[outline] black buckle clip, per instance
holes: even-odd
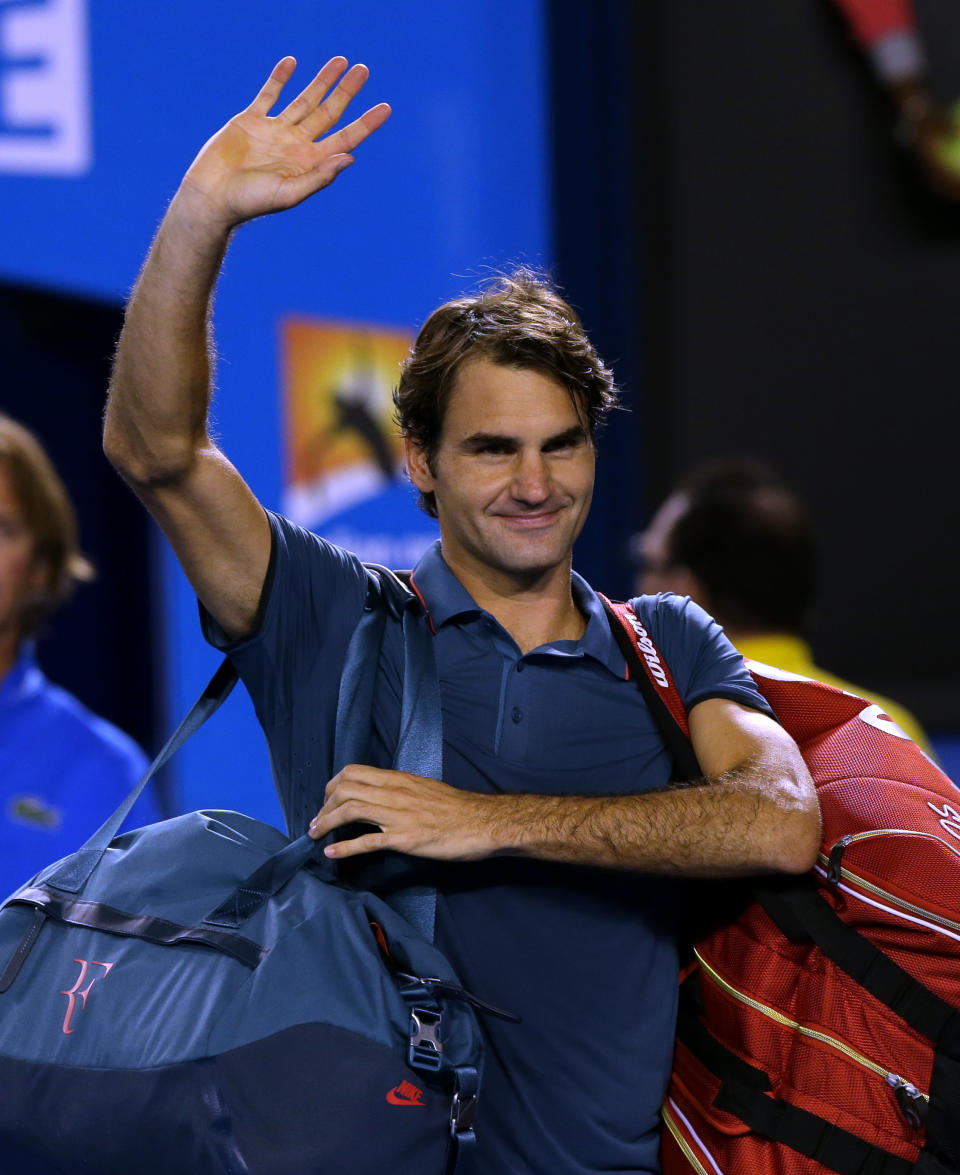
[[[411,1020],[411,1033],[408,1059],[411,1066],[418,1069],[435,1072],[440,1070],[443,1047],[439,1035],[439,1030],[442,1018],[440,1012],[420,1006],[410,1008]]]
[[[472,1133],[476,1118],[478,1099],[477,1094],[462,1096],[458,1089],[453,1096],[451,1107],[451,1134],[455,1136]]]

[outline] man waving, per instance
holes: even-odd
[[[736,653],[710,618],[692,602],[669,595],[643,598],[637,612],[668,662],[689,711],[693,743],[706,777],[687,788],[670,788],[670,757],[617,648],[598,597],[572,569],[570,552],[589,511],[595,464],[594,435],[615,400],[614,382],[571,309],[550,286],[524,270],[435,310],[423,325],[395,395],[410,477],[442,534],[412,573],[435,641],[444,725],[444,782],[389,770],[400,721],[401,633],[389,623],[375,674],[374,722],[366,758],[330,778],[339,677],[349,639],[364,610],[366,575],[357,557],[263,509],[206,430],[210,390],[208,321],[211,292],[230,234],[245,219],[291,207],[332,182],[390,111],[378,105],[339,131],[332,130],[366,79],[366,69],[336,57],[276,116],[269,115],[295,63],[281,60],[256,99],[203,147],[170,206],[129,305],[106,414],[105,450],[164,528],[201,600],[206,637],[229,653],[248,687],[271,748],[276,781],[290,830],[321,837],[359,821],[372,828],[326,849],[340,859],[389,848],[421,859],[438,889],[437,940],[468,987],[522,1016],[521,1025],[490,1024],[478,1149],[468,1169],[484,1175],[585,1175],[612,1171],[651,1175],[658,1170],[658,1113],[671,1060],[677,977],[670,879],[809,869],[817,851],[819,820],[814,790],[795,746],[774,721]]]

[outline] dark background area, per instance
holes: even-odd
[[[577,556],[582,571],[624,593],[624,568],[595,553],[647,518],[683,470],[708,457],[753,454],[765,458],[784,474],[810,506],[823,545],[822,592],[813,638],[819,663],[905,702],[932,729],[958,728],[960,637],[947,617],[960,591],[960,563],[952,551],[960,517],[955,479],[958,430],[956,292],[960,286],[960,210],[929,193],[911,158],[893,140],[894,113],[835,9],[823,0],[732,0],[722,5],[650,0],[596,6],[587,24],[604,32],[593,44],[572,26],[572,5],[555,5],[553,25],[560,82],[557,88],[557,266],[606,355],[630,359],[618,371],[634,391],[636,460],[604,452],[596,519]],[[960,95],[960,5],[931,1],[918,6],[938,90],[945,97]],[[612,120],[597,95],[617,92],[624,117]],[[576,45],[591,77],[573,81]],[[626,132],[630,110],[636,111],[632,144]],[[620,337],[603,335],[613,321]]]
[[[153,599],[148,516],[101,454],[100,423],[111,358],[123,318],[120,307],[8,285],[0,287],[0,354],[4,355],[0,409],[33,430],[44,445],[66,485],[79,517],[81,547],[99,573],[93,584],[81,584],[72,598],[49,622],[37,646],[43,670],[94,710],[126,730],[148,751],[155,749],[156,732],[154,615],[160,601]]]
[[[575,566],[590,582],[617,597],[629,594],[634,572],[629,557],[629,540],[644,512],[644,431],[642,425],[644,396],[642,318],[642,143],[637,131],[642,99],[638,89],[636,9],[641,6],[621,0],[585,6],[565,0],[547,4],[552,132],[555,279],[575,307],[603,361],[613,369],[622,393],[623,412],[614,412],[598,443],[598,473],[591,515],[575,550]]]

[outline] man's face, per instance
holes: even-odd
[[[593,490],[595,450],[568,392],[559,382],[537,371],[502,366],[486,360],[475,360],[462,367],[450,397],[437,450],[431,469],[422,450],[410,442],[406,451],[412,481],[423,492],[435,492],[445,560],[456,570],[480,576],[487,582],[496,577],[531,583],[558,569],[567,574],[572,546],[586,519]]]
[[[0,638],[19,639],[24,609],[33,594],[44,587],[46,567],[34,559],[34,538],[28,530],[8,471],[4,463],[0,460]]]

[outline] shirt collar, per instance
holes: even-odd
[[[485,614],[443,559],[440,539],[431,545],[418,562],[412,574],[412,585],[425,608],[435,631],[456,618]],[[589,656],[602,664],[617,677],[625,677],[625,662],[612,635],[602,602],[586,581],[576,573],[571,572],[571,587],[574,600],[587,619],[587,628],[579,641],[566,640],[554,642],[556,653],[568,656]]]
[[[21,646],[17,660],[0,685],[0,710],[11,707],[21,700],[40,691],[43,685],[44,677],[36,661],[35,644],[31,641],[24,641]]]

